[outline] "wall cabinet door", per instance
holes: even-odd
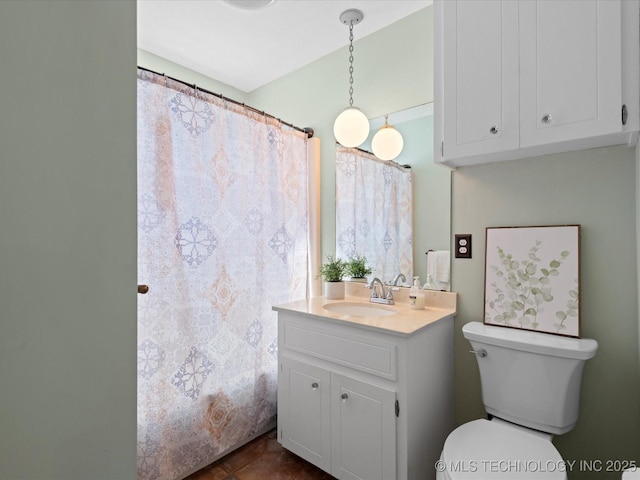
[[[331,374],[332,388],[331,418],[332,426],[332,474],[340,479],[357,480],[394,480],[396,476],[396,423],[395,408],[396,392],[337,374]]]
[[[444,153],[444,158],[461,157],[499,151],[517,149],[519,140],[518,121],[519,98],[518,93],[518,2],[494,0],[487,1],[467,0],[446,0],[437,5],[443,9],[442,35],[443,41],[442,63],[443,67]]]
[[[539,1],[528,0],[520,2],[520,109],[521,121],[520,146],[525,147],[621,132],[622,81],[621,52],[621,6],[619,1],[607,0],[582,0],[578,2],[571,0]]]
[[[638,0],[435,0],[435,82],[434,97],[435,127],[435,161],[454,167],[521,158],[585,148],[622,144],[636,145],[640,123],[639,104],[640,79],[638,67],[640,52],[638,44],[639,4]]]
[[[278,387],[278,420],[282,445],[289,450],[326,471],[330,470],[331,466],[330,457],[330,391],[331,387],[330,372],[322,368],[286,357],[281,357],[281,369]]]

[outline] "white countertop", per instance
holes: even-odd
[[[354,325],[369,329],[382,330],[389,333],[405,336],[410,336],[431,324],[448,317],[456,314],[455,302],[457,294],[448,292],[428,292],[433,295],[427,296],[427,307],[422,310],[415,310],[410,308],[408,303],[398,302],[392,305],[382,305],[369,302],[369,299],[359,295],[349,295],[340,300],[333,300],[322,297],[317,297],[295,301],[272,307],[274,311],[290,312],[334,322],[348,322]],[[371,316],[351,315],[323,309],[324,305],[338,302],[355,303],[379,307],[385,309],[393,309],[396,313],[386,316]],[[429,302],[429,297],[433,297],[436,301]]]

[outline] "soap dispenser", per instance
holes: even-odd
[[[420,281],[419,276],[414,276],[413,281],[413,285],[409,291],[409,305],[411,309],[419,310],[424,309],[425,303],[425,298],[420,287]]]

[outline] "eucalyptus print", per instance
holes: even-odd
[[[546,266],[538,254],[542,241],[536,240],[534,245],[528,250],[528,258],[517,259],[498,245],[497,254],[501,264],[489,266],[498,278],[502,279],[507,288],[500,288],[497,282],[491,283],[495,296],[488,300],[488,308],[485,313],[485,318],[494,323],[502,323],[508,326],[516,326],[513,322],[517,323],[520,328],[536,329],[539,325],[537,319],[539,314],[544,312],[544,304],[554,300],[552,289],[553,278],[559,275],[559,271],[564,261],[571,253],[566,250],[561,251],[557,257],[550,260]],[[575,300],[575,309],[568,307],[566,312],[558,311],[555,316],[562,321],[554,325],[558,331],[564,328],[563,322],[568,315],[577,316],[577,294]]]
[[[552,236],[537,235],[533,237],[530,233],[541,234],[542,228],[533,228],[493,229],[496,233],[488,240],[485,289],[485,304],[484,321],[488,323],[524,329],[544,331],[564,335],[575,335],[578,330],[579,306],[579,282],[577,276],[578,250]],[[516,232],[511,236],[511,231]]]

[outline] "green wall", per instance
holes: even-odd
[[[134,1],[5,1],[0,2],[0,366],[0,479],[90,480],[134,479],[136,474],[136,85],[135,81],[136,9]]]
[[[604,467],[607,460],[634,460],[640,464],[640,393],[638,360],[638,329],[636,259],[635,161],[634,150],[623,145],[457,169],[452,176],[452,226],[454,232],[473,234],[473,259],[453,259],[452,266],[453,290],[458,292],[458,313],[455,324],[457,332],[469,321],[483,321],[485,227],[503,226],[581,224],[581,310],[582,336],[599,341],[598,354],[586,364],[583,380],[580,417],[576,429],[553,440],[565,460],[601,460]],[[462,423],[485,415],[481,402],[478,367],[465,339],[457,333],[455,359],[457,421]],[[588,472],[583,470],[570,473],[570,479],[620,479],[620,472]]]
[[[140,66],[178,78],[245,103],[301,127],[312,127],[321,142],[321,207],[322,257],[335,252],[335,140],[333,134],[333,124],[336,117],[348,104],[348,63],[347,30],[345,30],[345,46],[302,68],[249,93],[242,92],[222,83],[142,50],[138,50],[138,61]],[[433,7],[427,7],[379,31],[362,38],[358,37],[357,25],[354,29],[354,102],[370,119],[433,101]],[[439,166],[420,167],[418,174],[423,176]],[[431,237],[425,233],[425,241],[440,243],[442,234]],[[448,220],[438,218],[438,230],[445,224],[449,234]],[[448,177],[448,173],[438,172],[439,178]],[[443,201],[449,203],[448,191]],[[442,248],[437,245],[429,248]]]
[[[452,287],[458,294],[458,315],[456,319],[456,414],[459,423],[486,416],[481,403],[477,362],[468,352],[469,346],[460,333],[462,325],[470,321],[482,321],[483,303],[484,240],[485,227],[507,225],[538,225],[578,223],[582,225],[582,314],[583,336],[597,339],[600,345],[597,356],[585,367],[580,421],[574,431],[553,440],[566,460],[634,460],[640,464],[640,374],[636,266],[636,199],[634,151],[623,146],[575,152],[483,166],[462,168],[452,173],[452,232],[473,234],[473,258],[452,260]],[[376,33],[360,39],[355,28],[355,102],[370,118],[431,101],[433,97],[433,78],[432,7],[428,7]],[[345,47],[247,95],[241,100],[300,126],[313,126],[322,144],[322,256],[334,252],[335,232],[334,203],[335,176],[333,120],[347,104],[347,51]],[[569,478],[620,478],[619,472],[594,472],[576,471]]]
[[[75,1],[0,1],[0,81],[4,93],[0,94],[0,143],[2,150],[0,169],[0,381],[2,386],[0,417],[0,478],[86,479],[135,478],[136,301],[135,94],[135,2]],[[567,223],[582,224],[582,318],[584,335],[599,340],[599,354],[585,368],[581,417],[575,430],[554,440],[565,459],[640,460],[640,410],[635,232],[636,226],[634,151],[623,147],[611,147],[478,167],[469,167],[453,172],[452,220],[454,232],[474,234],[474,259],[452,261],[453,288],[460,294],[456,331],[467,321],[482,320],[484,230],[486,226]],[[356,43],[356,102],[372,117],[432,100],[431,8],[426,9]],[[323,144],[323,252],[333,251],[333,119],[346,103],[346,48],[240,99],[299,125],[314,127]],[[456,338],[456,410],[459,423],[485,415],[480,404],[477,366],[460,334]],[[619,478],[619,473],[581,473],[571,478]]]
[[[354,32],[354,106],[360,107],[369,119],[433,101],[433,38],[431,27],[433,20],[433,7],[427,7],[379,31],[359,39],[356,25]],[[250,93],[250,104],[302,127],[312,127],[321,143],[321,181],[322,187],[321,210],[322,247],[323,257],[335,251],[335,139],[333,135],[333,124],[336,117],[348,104],[348,63],[347,30],[344,47],[286,76]]]

